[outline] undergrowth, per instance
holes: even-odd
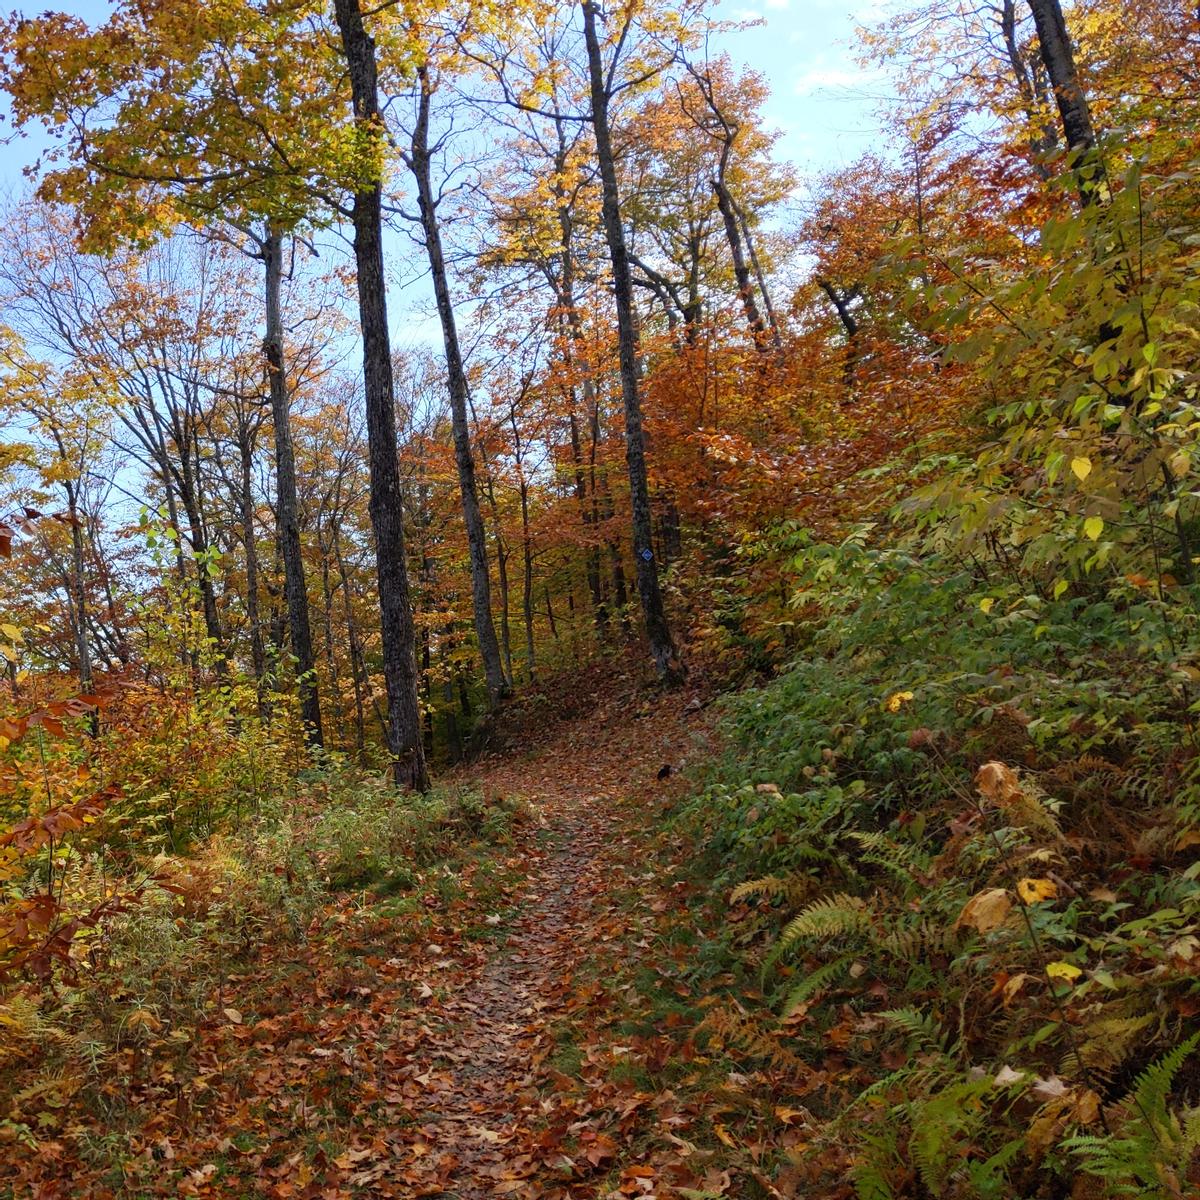
[[[122,1145],[155,1114],[146,1099],[164,1088],[172,1095],[204,1090],[205,1064],[197,1057],[202,1030],[244,1019],[225,999],[230,984],[270,960],[301,962],[306,948],[345,934],[347,921],[357,919],[368,933],[373,913],[407,917],[412,937],[419,938],[432,912],[464,890],[460,877],[480,871],[494,877],[490,862],[525,813],[519,800],[487,801],[467,788],[442,788],[423,796],[398,794],[378,777],[335,766],[304,772],[295,787],[262,800],[258,814],[198,845],[186,859],[160,858],[141,866],[146,887],[95,927],[76,932],[67,962],[46,978],[10,979],[0,991],[0,1138],[16,1159],[68,1131],[81,1145],[91,1144],[99,1120],[109,1140],[94,1147],[101,1161],[112,1156],[111,1139],[119,1133]],[[58,885],[78,909],[94,905],[114,890],[109,846],[91,843],[60,864]],[[42,886],[46,866],[35,857],[28,865],[30,889]],[[483,906],[495,902],[484,886],[475,897]]]
[[[809,547],[798,557],[797,597],[807,649],[781,676],[726,703],[727,748],[675,815],[675,831],[704,847],[689,878],[713,879],[730,905],[689,963],[689,983],[704,1012],[698,1035],[715,1062],[743,1072],[755,1067],[783,1107],[808,1106],[774,1131],[775,1169],[781,1178],[843,1194],[847,1169],[860,1200],[908,1197],[1186,1196],[1200,1186],[1200,1061],[1191,1031],[1200,1008],[1200,867],[1193,708],[1195,612],[1127,582],[1074,584],[1047,594],[981,579],[977,563],[875,546],[861,533],[837,547]]]

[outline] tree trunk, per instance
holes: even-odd
[[[519,493],[522,523],[523,600],[523,614],[526,648],[527,669],[530,682],[535,681],[536,673],[534,634],[533,564],[532,539],[529,520],[528,483],[522,478],[519,485]]]
[[[1080,198],[1085,206],[1097,200],[1097,185],[1103,180],[1103,169],[1098,164],[1085,162],[1095,151],[1096,139],[1088,103],[1079,80],[1073,51],[1064,16],[1059,0],[1028,0],[1037,31],[1041,56],[1054,93],[1066,143],[1078,175]]]
[[[218,677],[224,679],[228,674],[228,665],[212,573],[212,559],[200,512],[193,498],[184,495],[184,507],[188,520],[188,540],[193,548],[206,635],[214,658],[214,667]]]
[[[420,89],[417,117],[408,164],[416,184],[423,235],[443,337],[456,464],[470,560],[474,622],[490,700],[493,706],[511,691],[503,665],[492,612],[486,534],[480,509],[467,411],[469,386],[463,363],[436,210],[437,202],[432,185],[432,153],[428,139],[432,90],[427,66],[417,69]]]
[[[285,596],[292,652],[296,659],[301,715],[306,742],[311,746],[323,746],[323,733],[299,525],[299,513],[293,444],[291,435],[288,388],[285,370],[281,302],[283,239],[279,229],[269,228],[262,246],[265,275],[266,334],[263,342],[273,423],[276,465],[277,503],[277,527],[284,569]]]
[[[1040,115],[1039,110],[1046,97],[1043,82],[1029,70],[1023,49],[1018,43],[1017,28],[1016,0],[1001,0],[1000,7],[995,12],[1001,31],[1001,36],[1029,127],[1029,141],[1034,170],[1044,182],[1051,176],[1044,159],[1058,145],[1058,135],[1052,122]]]
[[[510,588],[507,569],[509,550],[504,539],[493,477],[490,466],[484,456],[486,492],[493,519],[494,538],[496,545],[499,590],[500,594],[500,641],[506,676],[511,680],[513,674],[510,617]]]
[[[817,277],[815,281],[834,307],[846,335],[846,352],[843,367],[843,376],[848,398],[853,394],[859,353],[859,324],[850,306],[859,293],[857,288],[839,292],[832,282],[822,277]]]
[[[755,247],[755,242],[749,222],[744,211],[730,195],[730,199],[754,273],[770,333],[773,346],[778,350],[782,347],[779,325],[771,299],[765,273]]]
[[[746,261],[737,214],[727,186],[719,179],[713,179],[712,186],[723,221],[741,301],[745,312],[747,321],[758,345],[765,346],[767,341],[767,330],[756,301],[750,267]]]
[[[320,568],[323,605],[323,649],[329,688],[332,695],[333,714],[335,723],[335,744],[345,725],[345,709],[343,703],[333,634],[334,616],[334,586],[331,579],[330,546],[325,543],[318,524],[318,541],[321,554]]]
[[[584,370],[582,387],[586,410],[595,406],[595,384],[584,340],[584,332],[574,296],[575,263],[573,250],[574,222],[572,211],[573,200],[563,182],[568,166],[568,145],[562,118],[556,119],[557,146],[554,189],[559,225],[561,256],[561,267],[557,285],[560,307],[567,334],[564,345],[567,373],[570,377],[568,415],[576,500],[585,537],[588,541],[587,556],[587,578],[597,633],[602,644],[606,638],[609,622],[601,582],[599,545],[588,531],[595,525],[596,511],[594,496],[588,501],[579,425],[576,413],[576,388],[573,381],[576,359],[573,346],[580,351],[579,358]]]
[[[637,579],[646,632],[657,672],[662,680],[675,685],[686,675],[674,647],[665,613],[657,568],[652,549],[652,529],[638,373],[638,349],[630,269],[621,218],[619,192],[609,124],[609,95],[597,32],[597,7],[594,0],[582,0],[582,13],[588,60],[593,126],[603,194],[602,217],[611,260],[618,327],[619,360],[625,416],[626,454],[631,492],[632,527]]]
[[[240,474],[240,503],[246,575],[246,611],[250,630],[251,662],[256,683],[261,693],[266,673],[266,660],[259,606],[259,570],[252,489],[253,450],[248,430],[242,428],[239,436]]]
[[[366,673],[356,620],[354,614],[350,580],[342,554],[339,528],[335,521],[332,531],[332,546],[341,583],[343,614],[349,647],[351,672],[355,702],[356,736],[356,747],[361,754],[365,747],[365,699]]]
[[[353,206],[353,233],[363,354],[370,476],[370,513],[376,546],[377,574],[381,621],[383,668],[388,701],[388,740],[395,783],[400,787],[426,791],[428,779],[422,745],[413,615],[410,603],[396,429],[394,387],[387,315],[382,233],[382,185],[377,181],[355,192]],[[349,73],[356,122],[363,133],[374,138],[382,135],[374,40],[367,35],[357,0],[335,0],[335,12]]]
[[[608,614],[601,586],[599,545],[592,544],[591,530],[594,505],[589,505],[587,492],[578,422],[574,408],[574,387],[571,391],[571,410],[569,414],[569,425],[574,481],[574,489],[584,531],[589,540],[586,557],[586,576],[597,632],[601,640],[606,638],[608,627]]]
[[[70,588],[70,604],[74,637],[78,662],[78,678],[81,693],[91,693],[93,686],[93,678],[90,648],[88,640],[85,577],[85,560],[82,525],[78,512],[75,486],[69,482],[65,486],[68,502],[68,518],[71,524],[72,546]]]
[[[499,584],[501,596],[501,632],[502,650],[508,676],[512,677],[512,657],[510,611],[510,587],[507,568],[509,552],[501,536],[497,530],[497,549]]]

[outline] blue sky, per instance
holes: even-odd
[[[804,173],[847,165],[872,144],[874,126],[872,85],[877,83],[854,64],[852,47],[855,25],[878,20],[888,0],[722,0],[715,14],[727,20],[764,22],[761,26],[725,34],[721,42],[735,61],[749,64],[766,76],[773,94],[766,113],[771,124],[783,132],[778,154],[796,164]],[[21,187],[21,169],[34,160],[42,138],[35,132],[29,137],[0,147],[0,181],[7,190]],[[72,13],[93,22],[103,19],[109,8],[105,0],[37,0],[28,10],[37,13],[48,7]]]
[[[766,76],[773,94],[765,112],[770,124],[782,132],[778,156],[794,163],[805,174],[849,165],[877,141],[878,120],[875,115],[881,81],[858,66],[854,60],[855,28],[882,20],[890,0],[722,0],[716,15],[729,20],[763,22],[758,26],[726,35],[723,42],[734,60],[751,66]]]
[[[717,0],[716,17],[726,20],[761,24],[722,35],[714,48],[727,50],[734,62],[748,64],[765,76],[772,92],[764,114],[768,123],[781,132],[776,155],[793,163],[804,176],[849,165],[878,140],[876,110],[880,80],[861,70],[854,61],[855,27],[880,20],[890,0]],[[390,313],[396,346],[439,345],[440,335],[425,276],[416,266],[408,241],[389,236],[389,268],[392,275]],[[29,186],[21,174],[47,142],[40,128],[32,128],[28,136],[0,146],[0,193],[19,195]],[[111,5],[103,0],[36,0],[28,6],[32,13],[51,6],[94,23],[104,19]],[[0,137],[12,132],[5,118]],[[4,99],[0,95],[0,114],[7,117]]]

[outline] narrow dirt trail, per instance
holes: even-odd
[[[586,954],[586,930],[603,868],[606,828],[611,824],[598,805],[606,798],[588,796],[554,806],[541,802],[555,846],[537,864],[521,897],[522,913],[507,941],[446,1004],[454,1016],[428,1041],[429,1066],[422,1073],[433,1085],[426,1114],[441,1146],[449,1146],[455,1160],[447,1182],[447,1194],[467,1200],[503,1193],[535,1164],[516,1152],[530,1132],[527,1122],[536,1103],[533,1068],[546,1051],[547,1026],[566,987],[577,958]]]
[[[83,1122],[6,1160],[0,1143],[0,1169],[24,1180],[10,1195],[42,1200],[148,1200],[155,1196],[281,1200],[444,1197],[448,1200],[583,1200],[608,1192],[607,1176],[625,1166],[640,1168],[628,1145],[651,1100],[576,1095],[605,1064],[568,1060],[594,1053],[581,1043],[554,1040],[578,1020],[603,1025],[607,972],[650,917],[641,901],[655,882],[649,851],[659,812],[677,781],[657,779],[662,764],[680,765],[694,750],[705,723],[686,695],[638,692],[625,680],[588,692],[586,715],[546,730],[523,728],[518,747],[476,764],[454,781],[495,801],[523,799],[522,813],[497,841],[486,828],[447,832],[458,852],[417,864],[418,885],[397,892],[341,891],[316,912],[303,936],[264,937],[223,969],[196,1025],[178,1037],[155,1021],[127,1038],[121,1073],[95,1083],[114,1117],[112,1133]]]
[[[490,1196],[570,1194],[571,1160],[560,1157],[560,1170],[546,1176],[547,1162],[530,1148],[539,1145],[539,1126],[547,1115],[537,1094],[535,1070],[553,1049],[551,1023],[598,938],[613,937],[607,906],[615,879],[640,869],[637,836],[631,832],[630,807],[661,803],[666,787],[656,776],[663,763],[678,764],[690,745],[681,699],[672,696],[632,721],[622,712],[593,714],[564,728],[526,760],[498,759],[472,776],[487,792],[524,797],[535,814],[540,834],[525,845],[527,875],[516,902],[518,914],[504,943],[439,1003],[421,1051],[404,1070],[427,1088],[416,1160],[406,1177],[415,1187],[426,1174],[430,1191],[460,1200],[480,1200]]]

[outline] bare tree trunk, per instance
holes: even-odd
[[[1081,202],[1086,206],[1097,199],[1097,185],[1103,181],[1103,168],[1097,163],[1088,164],[1086,160],[1094,153],[1096,138],[1088,102],[1079,79],[1070,38],[1059,0],[1028,0],[1037,31],[1041,56],[1054,93],[1066,143],[1078,175]]]
[[[218,677],[225,678],[228,674],[228,665],[211,569],[212,560],[200,510],[194,496],[190,491],[181,497],[188,524],[187,539],[193,549],[206,635],[215,659],[215,669]]]
[[[569,414],[569,426],[574,479],[574,491],[584,531],[586,535],[592,525],[593,510],[588,501],[578,422],[574,407],[574,391],[572,387],[572,409]],[[586,576],[597,632],[602,640],[606,635],[608,627],[608,615],[601,586],[599,546],[588,544],[586,556]]]
[[[331,692],[336,731],[339,735],[344,727],[345,712],[340,685],[333,633],[334,615],[334,586],[331,579],[330,546],[326,544],[318,526],[318,538],[321,554],[320,568],[323,605],[323,648],[329,687]]]
[[[429,142],[429,129],[432,87],[427,66],[418,67],[419,102],[408,165],[416,183],[423,236],[443,337],[456,464],[470,560],[474,622],[490,700],[493,706],[510,692],[510,684],[503,667],[491,608],[490,579],[486,534],[480,509],[467,411],[469,386],[464,367],[437,216],[437,203],[432,184],[432,152]]]
[[[501,635],[502,649],[507,675],[512,678],[512,647],[510,613],[511,609],[510,586],[507,567],[509,555],[509,551],[500,534],[497,531],[497,550],[499,585],[501,596]]]
[[[536,674],[536,668],[533,621],[534,617],[532,541],[529,519],[528,492],[528,483],[522,477],[519,490],[522,524],[523,600],[523,613],[526,647],[527,670],[530,682],[534,681]]]
[[[240,494],[239,499],[246,574],[246,592],[245,603],[250,632],[251,660],[256,683],[261,691],[266,673],[266,660],[259,603],[259,569],[252,486],[253,449],[248,430],[241,429],[239,439],[240,473]]]
[[[1043,160],[1058,145],[1058,136],[1052,122],[1047,120],[1039,110],[1046,98],[1044,84],[1040,77],[1030,71],[1023,49],[1018,45],[1017,32],[1016,0],[1001,0],[999,8],[995,10],[1003,41],[1015,82],[1029,126],[1029,142],[1033,157],[1033,168],[1043,181],[1050,179],[1050,171]]]
[[[339,530],[335,522],[332,533],[332,545],[341,583],[343,614],[349,645],[351,672],[355,703],[356,737],[356,747],[361,753],[365,747],[365,668],[356,619],[354,615],[350,581],[342,553]]]
[[[859,324],[850,306],[859,293],[857,288],[839,292],[832,282],[822,277],[817,277],[816,283],[834,307],[846,335],[846,355],[843,368],[844,381],[848,395],[853,392],[859,352]]]
[[[507,677],[511,679],[513,674],[510,617],[510,587],[508,573],[509,550],[503,534],[493,478],[485,458],[486,482],[486,491],[492,514],[497,561],[500,598],[500,643]]]
[[[724,224],[739,293],[748,323],[757,343],[761,346],[766,344],[767,330],[754,296],[754,285],[749,267],[746,261],[737,215],[729,190],[720,178],[712,180],[712,186]]]
[[[632,530],[638,587],[646,632],[659,678],[676,685],[686,676],[668,627],[652,542],[652,528],[639,383],[639,356],[629,261],[621,218],[619,191],[609,123],[609,84],[605,76],[597,30],[597,6],[594,0],[582,0],[582,13],[588,60],[593,128],[603,193],[602,217],[611,260],[618,325],[619,360],[625,416],[626,455],[631,491]]]
[[[281,303],[283,239],[279,229],[268,228],[262,247],[265,277],[266,334],[263,342],[273,423],[277,494],[277,527],[284,569],[285,595],[292,651],[296,659],[301,715],[306,742],[312,746],[323,746],[323,733],[299,525],[299,513],[293,444],[291,435],[288,388],[285,368]]]
[[[77,507],[77,493],[74,484],[68,481],[65,485],[68,502],[68,518],[71,524],[72,547],[70,591],[73,630],[78,662],[78,676],[81,693],[91,693],[93,686],[93,678],[90,649],[87,631],[87,610],[85,580],[85,558],[82,526]]]
[[[778,350],[782,345],[779,325],[771,298],[764,271],[756,250],[754,237],[748,220],[744,211],[737,203],[730,193],[730,198],[754,272],[774,347]]]
[[[454,707],[455,701],[453,676],[448,662],[445,668],[446,673],[442,683],[442,696],[445,707],[447,743],[456,762],[462,761],[465,749],[462,730]],[[444,632],[442,656],[448,660],[451,648],[451,631],[448,627]]]
[[[388,702],[388,742],[396,786],[425,791],[429,784],[422,744],[414,627],[407,570],[401,484],[398,459],[394,388],[387,314],[382,235],[382,187],[378,181],[361,187],[353,197],[353,225],[360,321],[362,334],[370,473],[370,513],[375,541],[382,638],[382,659]],[[365,29],[357,0],[335,0],[335,13],[349,73],[356,124],[370,137],[381,136],[375,44]]]
[[[567,329],[564,351],[568,373],[573,376],[576,359],[571,346],[578,348],[584,371],[582,387],[585,410],[595,410],[595,383],[584,345],[584,333],[574,295],[575,263],[573,249],[574,224],[571,199],[562,181],[567,169],[568,149],[562,118],[556,118],[558,146],[555,161],[555,191],[560,232],[561,266],[558,282],[559,302]],[[585,536],[596,523],[595,498],[588,500],[580,433],[576,410],[576,389],[573,380],[570,385],[568,417],[576,499]],[[598,544],[589,544],[587,551],[587,579],[598,636],[602,642],[607,635],[608,615],[601,582],[600,565],[600,549]]]

